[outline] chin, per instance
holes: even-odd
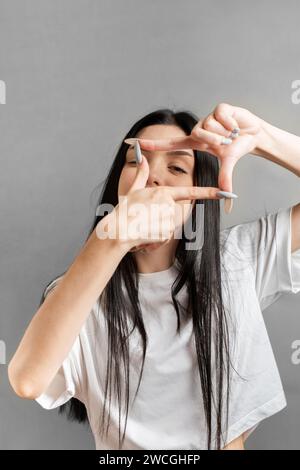
[[[130,252],[134,252],[145,253],[145,254],[150,253],[158,249],[166,243],[167,242],[162,242],[164,243],[157,243],[149,244],[149,245],[142,248],[137,248],[135,247],[130,250]]]
[[[146,254],[154,250],[155,248],[150,249],[149,247],[145,247],[140,249],[139,248],[138,252],[144,254]]]
[[[144,247],[140,249],[136,250],[140,253],[145,254],[150,253],[155,250],[159,248],[159,246],[150,246],[148,247]]]

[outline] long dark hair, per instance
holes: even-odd
[[[229,340],[227,317],[223,304],[221,287],[220,204],[219,200],[197,200],[192,212],[192,227],[195,231],[195,212],[197,204],[204,204],[204,238],[201,257],[197,257],[197,250],[185,250],[187,241],[184,232],[178,242],[175,255],[180,267],[178,275],[171,288],[172,299],[177,316],[177,333],[180,333],[180,318],[181,306],[176,297],[185,284],[188,289],[188,305],[184,312],[192,316],[195,347],[201,385],[199,392],[199,405],[204,409],[207,432],[207,448],[220,449],[224,441],[224,432],[227,428],[228,418],[230,371]],[[137,395],[142,376],[147,346],[147,335],[144,325],[138,299],[137,276],[137,266],[133,255],[129,251],[123,258],[100,296],[99,300],[105,309],[108,335],[108,359],[107,363],[104,410],[106,405],[108,392],[110,402],[112,389],[117,392],[119,411],[123,402],[120,366],[123,361],[125,374],[125,397],[126,419],[121,441],[119,425],[119,448],[122,448],[125,436],[129,404],[129,358],[127,341],[130,334],[128,327],[128,319],[132,320],[133,329],[137,328],[142,340],[143,356],[139,381],[135,396]],[[140,130],[150,125],[174,125],[182,129],[188,136],[199,119],[192,113],[187,111],[175,112],[169,109],[160,109],[150,113],[136,122],[124,138],[135,137]],[[128,145],[122,141],[104,184],[97,204],[110,204],[114,206],[118,205],[118,182],[125,162]],[[217,187],[219,167],[217,158],[209,153],[194,150],[195,160],[194,180],[196,185]],[[88,421],[85,405],[74,397],[68,402],[60,407],[60,412],[66,412],[69,419],[74,419],[80,422]],[[86,241],[94,230],[104,215],[95,217]],[[104,413],[103,411],[100,430],[104,432]],[[121,287],[122,280],[126,288],[126,297]],[[110,420],[110,412],[106,428],[107,434]],[[45,300],[45,289],[40,304]]]

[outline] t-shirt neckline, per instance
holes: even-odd
[[[179,265],[179,263],[177,259],[175,259],[174,263],[168,268],[164,270],[148,273],[141,273],[139,272],[137,273],[139,280],[143,285],[143,283],[156,282],[154,283],[159,282],[160,285],[174,281],[175,278],[178,273]]]

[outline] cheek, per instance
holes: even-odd
[[[194,186],[195,184],[195,175],[194,177],[193,173],[190,173],[186,175],[182,175],[182,176],[181,180],[180,185],[185,186]]]
[[[135,171],[131,171],[130,169],[126,169],[124,168],[121,173],[119,181],[118,190],[118,196],[127,194],[128,191],[132,184],[134,180],[135,175]]]

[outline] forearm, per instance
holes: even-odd
[[[55,288],[49,294],[32,319],[20,343],[18,348],[9,365],[9,376],[11,384],[18,395],[27,398],[35,398],[41,394],[50,383],[71,348],[94,304],[110,279],[126,251],[118,241],[109,239],[103,240],[98,239],[94,231],[68,270]]]
[[[265,121],[261,120],[261,130],[258,135],[257,140],[257,145],[252,153],[256,155],[261,156],[291,171],[299,177],[300,175],[300,137],[273,126]]]
[[[244,438],[243,433],[242,435],[235,439],[225,446],[222,450],[245,450],[244,443]]]

